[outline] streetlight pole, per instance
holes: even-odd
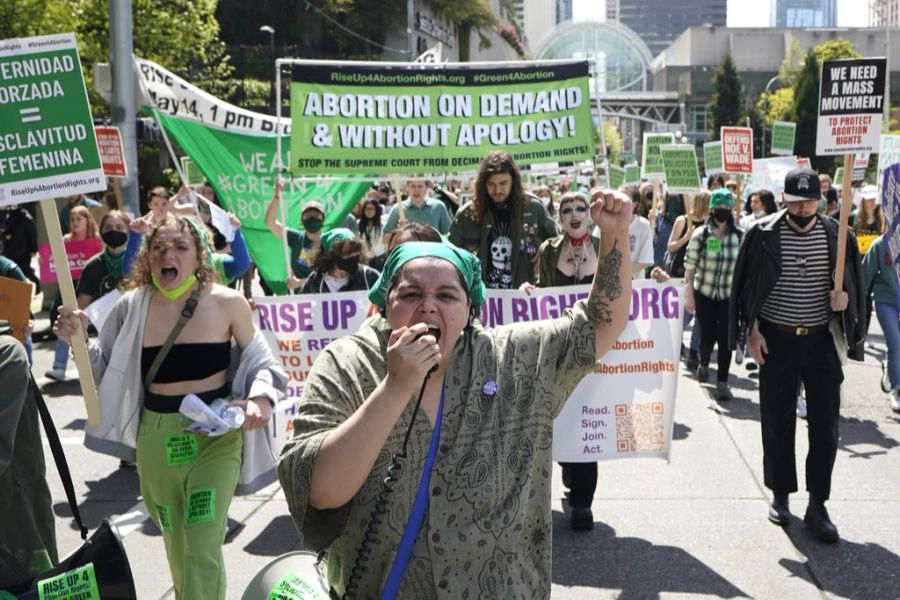
[[[275,62],[275,53],[274,38],[275,30],[270,26],[264,25],[260,27],[259,32],[269,33],[269,49],[270,58],[273,66]],[[272,110],[274,115],[275,105],[274,78],[270,80],[270,110]]]
[[[766,121],[768,116],[769,98],[770,88],[776,81],[780,81],[780,77],[776,75],[770,79],[765,88],[764,108],[764,112],[762,120],[762,158],[766,158]]]

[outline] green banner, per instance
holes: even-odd
[[[797,125],[793,122],[775,121],[772,128],[771,150],[771,154],[776,155],[781,155],[792,156],[794,153],[796,130]]]
[[[705,173],[708,176],[724,172],[723,167],[723,162],[722,143],[718,141],[714,142],[708,142],[703,145]]]
[[[695,146],[688,144],[667,144],[660,147],[661,155],[664,163],[666,182],[668,190],[674,192],[696,192],[700,187],[700,178]]]
[[[264,222],[265,211],[272,197],[274,183],[287,161],[287,137],[283,136],[281,158],[277,156],[276,135],[277,123],[275,118],[243,110],[214,98],[152,62],[138,59],[138,67],[148,98],[144,98],[145,105],[155,99],[163,126],[169,134],[183,149],[213,188],[222,205],[241,220],[241,228],[251,255],[262,275],[279,293],[287,289],[277,283],[286,281],[286,267],[283,242],[269,231]],[[370,180],[341,183],[312,183],[286,179],[283,197],[285,202],[287,226],[300,229],[301,205],[314,199],[325,207],[325,230],[340,226],[353,206],[359,201],[370,184]]]
[[[9,40],[0,43],[0,205],[17,204],[53,197],[106,190],[106,180],[103,173],[74,34],[66,34]]]
[[[330,65],[295,64],[291,87],[291,170],[294,174],[459,172],[475,170],[489,149],[501,149],[510,153],[519,165],[592,159],[594,155],[593,130],[590,108],[588,62],[581,61],[552,64],[519,63],[514,66],[446,65],[389,66],[369,63]]]
[[[610,163],[608,173],[609,187],[613,189],[617,189],[626,183],[626,173],[625,168]]]
[[[660,146],[664,144],[670,144],[674,143],[674,134],[670,133],[644,133],[643,140],[643,151],[642,155],[643,177],[647,179],[654,178],[660,179],[664,177],[665,171],[660,151]]]
[[[641,179],[640,170],[640,165],[636,164],[629,164],[624,167],[625,171],[625,184],[639,184]]]

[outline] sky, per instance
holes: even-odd
[[[769,25],[770,0],[728,0],[728,9],[727,25],[731,27],[764,27]],[[864,27],[868,25],[868,13],[866,0],[837,0],[838,8],[837,25],[841,27]],[[605,13],[605,2],[601,0],[573,0],[573,20],[577,21],[590,20],[603,20]]]

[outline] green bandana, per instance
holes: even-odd
[[[485,295],[485,288],[481,278],[481,265],[478,259],[471,253],[461,249],[448,242],[439,243],[435,242],[407,242],[397,246],[391,251],[381,274],[369,293],[369,298],[371,302],[380,308],[385,308],[387,293],[401,267],[407,262],[415,258],[426,257],[440,258],[453,264],[458,270],[462,277],[472,304],[478,306],[484,303]]]
[[[720,188],[713,191],[710,196],[709,207],[712,210],[720,206],[724,206],[730,208],[734,208],[734,197],[730,191],[724,188]]]
[[[170,301],[174,301],[185,294],[188,290],[197,280],[196,275],[192,273],[182,284],[173,290],[169,290],[163,287],[162,285],[154,275],[151,275],[152,281],[157,290]]]
[[[355,238],[355,234],[351,230],[344,228],[337,228],[329,231],[321,236],[320,240],[322,249],[323,251],[328,250],[330,246],[336,243]]]
[[[123,266],[125,253],[123,252],[117,255],[111,254],[107,248],[102,252],[101,257],[108,274],[113,279],[118,280],[122,278],[123,270]]]

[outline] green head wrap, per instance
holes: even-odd
[[[336,243],[355,238],[354,234],[351,230],[344,228],[337,228],[329,231],[321,236],[321,245],[323,251],[328,250],[330,246]]]
[[[190,216],[184,216],[183,218],[199,237],[202,245],[202,250],[205,250],[207,255],[207,261],[206,259],[207,266],[213,266],[212,258],[214,253],[205,226],[200,225],[194,217]]]
[[[720,206],[725,206],[729,208],[734,208],[734,198],[732,194],[728,189],[721,188],[713,191],[710,198],[709,205],[710,211]]]
[[[407,242],[397,246],[391,251],[381,274],[369,293],[369,298],[371,302],[380,308],[385,309],[388,290],[400,269],[404,264],[413,259],[423,257],[439,258],[447,261],[454,265],[462,276],[469,297],[473,305],[480,306],[485,300],[485,288],[481,278],[481,265],[477,258],[469,252],[461,249],[448,242]]]

